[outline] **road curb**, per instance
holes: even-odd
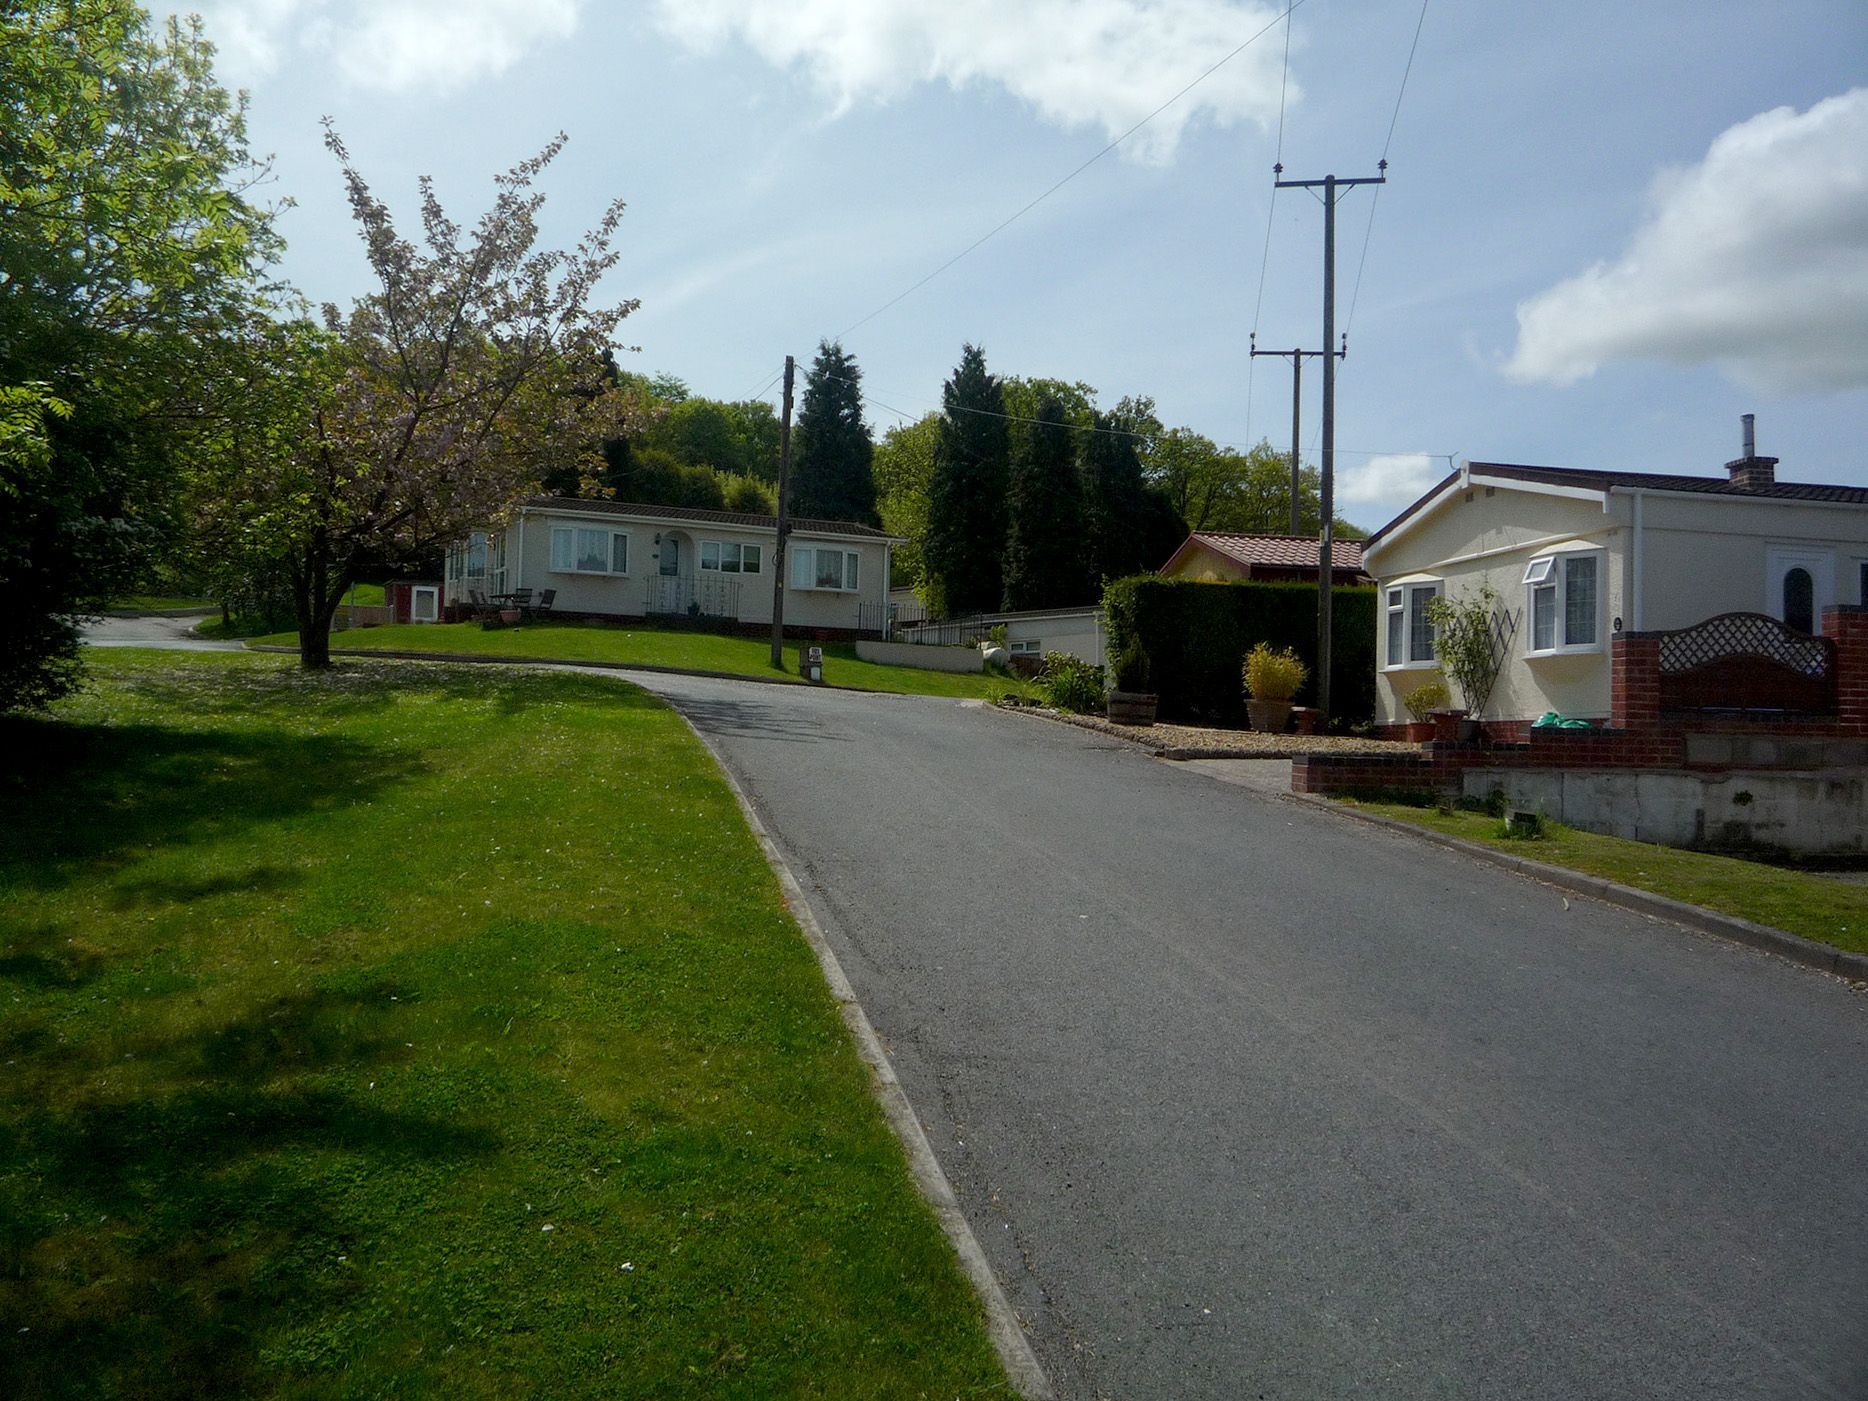
[[[798,687],[872,696],[898,697],[900,693],[879,691],[827,682],[811,683],[799,680],[749,676],[742,673],[647,664],[559,658],[498,656],[485,654],[415,651],[392,649],[349,649],[332,647],[329,655],[351,659],[370,659],[551,668],[576,668],[698,677],[760,685]],[[241,643],[244,650],[256,653],[298,655],[301,649],[293,646]]]
[[[1343,805],[1315,795],[1292,793],[1278,795],[1281,799],[1412,836],[1529,878],[1636,912],[1672,922],[1693,931],[1731,940],[1850,981],[1868,981],[1868,955],[1842,950],[1792,933],[1567,868],[1517,856],[1401,820]]]
[[[915,1185],[934,1212],[984,1310],[993,1347],[1014,1389],[1029,1401],[1054,1401],[1055,1393],[1030,1344],[1023,1325],[1006,1296],[962,1210],[886,1052],[812,910],[800,884],[724,757],[679,706],[670,704],[713,759],[778,880],[787,907],[810,945],[859,1055],[872,1072],[871,1088],[903,1150]]]
[[[210,617],[220,611],[217,606],[175,609],[115,610],[106,610],[94,616],[117,619]]]
[[[1359,752],[1324,748],[1300,748],[1277,751],[1243,750],[1213,746],[1165,746],[1111,728],[1090,718],[1037,706],[998,705],[998,709],[1070,726],[1126,744],[1156,758],[1176,762],[1209,759],[1237,760],[1241,762],[1264,761],[1289,761],[1296,758]]]

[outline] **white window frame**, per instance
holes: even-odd
[[[442,590],[436,586],[412,586],[410,598],[410,617],[412,622],[421,623],[436,623],[440,621],[441,607],[440,597]],[[427,617],[421,616],[421,602],[425,596],[427,600],[428,612]]]
[[[553,524],[548,530],[548,569],[550,573],[605,577],[627,577],[629,573],[630,532],[597,526]],[[607,537],[605,555],[610,568],[594,570],[577,567],[579,543],[576,537],[580,533]],[[560,536],[570,536],[569,564],[560,564],[559,541]],[[622,569],[615,568],[619,546],[622,554]]]
[[[793,545],[790,550],[791,566],[790,588],[799,591],[826,592],[853,594],[860,593],[861,572],[859,551],[835,546]],[[843,556],[838,575],[844,582],[835,586],[820,584],[817,556],[821,553]]]
[[[763,544],[704,539],[699,542],[698,568],[704,572],[716,572],[725,574],[756,575],[763,573]],[[750,551],[754,561],[748,566],[745,558]],[[714,563],[708,564],[709,549],[713,551]],[[728,567],[729,551],[731,551],[732,567]]]
[[[1444,581],[1436,579],[1412,579],[1384,586],[1382,595],[1383,609],[1383,670],[1393,672],[1434,669],[1438,666],[1437,645],[1430,642],[1429,655],[1423,658],[1412,656],[1413,624],[1417,609],[1425,609],[1427,599],[1443,595]],[[1398,661],[1393,654],[1394,633],[1391,619],[1399,616],[1402,657]]]
[[[1600,548],[1552,551],[1529,560],[1522,579],[1525,602],[1525,657],[1530,658],[1595,654],[1604,650],[1607,581],[1606,552]],[[1594,561],[1595,593],[1593,639],[1579,643],[1569,641],[1569,597],[1571,564],[1583,559]],[[1550,590],[1554,612],[1552,646],[1537,647],[1537,593],[1541,590]]]
[[[1008,640],[1007,646],[1009,655],[1042,655],[1040,639],[1020,639],[1018,640]]]

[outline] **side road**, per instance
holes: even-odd
[[[1743,948],[1558,894],[1415,840],[1209,780],[1083,731],[1034,724],[984,707],[645,676],[714,742],[784,851],[927,1128],[930,1142],[1062,1396],[1853,1396],[1868,1386],[1868,1238],[1868,1002],[1835,981]]]

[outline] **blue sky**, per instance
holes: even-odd
[[[1247,359],[1254,324],[1263,347],[1316,346],[1321,334],[1321,207],[1302,191],[1271,192],[1274,159],[1294,178],[1369,175],[1382,153],[1421,8],[1419,0],[1304,0],[1285,23],[1282,5],[1250,0],[643,0],[219,0],[203,9],[225,81],[251,89],[253,145],[276,156],[291,279],[312,299],[346,301],[369,286],[318,120],[331,115],[376,191],[413,219],[416,176],[430,173],[457,219],[485,206],[492,176],[565,130],[571,144],[546,177],[548,238],[573,240],[614,196],[628,202],[610,294],[643,300],[623,329],[641,369],[671,371],[712,397],[749,398],[782,362],[853,326],[1060,179],[1258,30],[1261,37],[1112,152],[926,286],[851,331],[877,430],[934,406],[964,340],[982,344],[995,371],[1087,381],[1105,399],[1152,393],[1164,418],[1234,445],[1289,442],[1287,362]],[[1372,191],[1345,196],[1338,217],[1339,324],[1351,333],[1338,396],[1339,506],[1363,526],[1378,526],[1457,456],[1598,468],[1711,473],[1738,453],[1738,414],[1758,413],[1759,451],[1781,457],[1782,478],[1868,483],[1868,7],[1855,0],[1518,4],[1429,0],[1361,270]],[[1305,448],[1314,450],[1320,375],[1306,369]]]

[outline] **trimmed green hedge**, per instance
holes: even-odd
[[[1151,689],[1158,695],[1162,718],[1231,725],[1246,723],[1240,670],[1244,656],[1257,642],[1294,650],[1313,674],[1296,698],[1297,705],[1313,704],[1316,642],[1316,586],[1298,583],[1213,583],[1134,576],[1109,583],[1103,597],[1110,657],[1122,656],[1134,644],[1146,657]],[[1376,651],[1377,589],[1340,586],[1333,593],[1332,711],[1336,720],[1353,723],[1373,718]]]

